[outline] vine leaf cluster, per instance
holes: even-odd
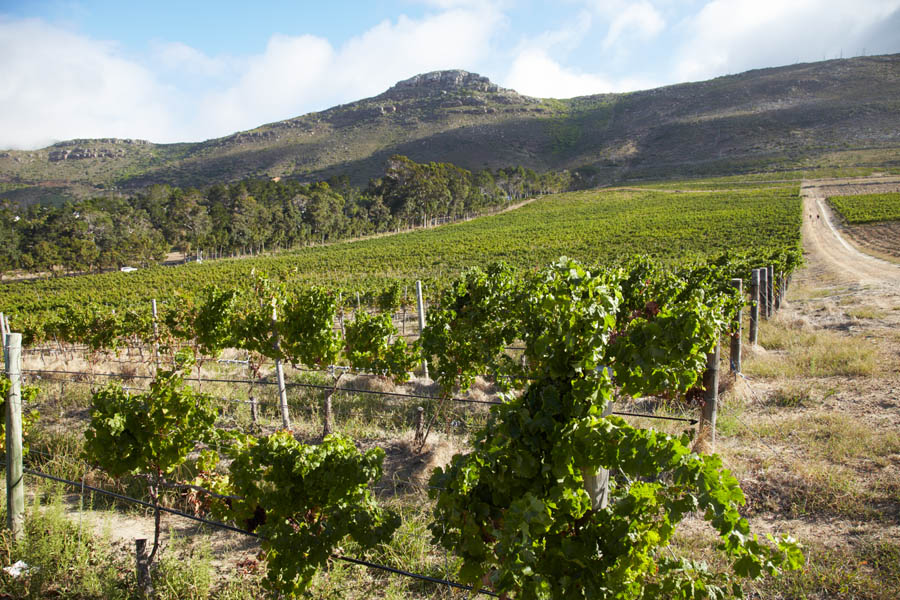
[[[737,510],[745,501],[737,482],[717,458],[690,453],[688,435],[677,438],[629,426],[624,420],[603,414],[616,393],[649,394],[668,388],[684,389],[695,383],[706,355],[727,326],[726,301],[707,288],[698,288],[663,273],[619,269],[591,272],[575,261],[562,259],[544,271],[519,277],[501,265],[486,273],[472,269],[446,294],[423,335],[423,348],[430,352],[443,386],[468,385],[475,373],[502,365],[498,357],[517,331],[525,348],[525,366],[517,366],[525,388],[493,409],[487,426],[475,435],[472,452],[454,457],[450,465],[436,470],[430,482],[435,503],[434,540],[462,557],[461,579],[472,586],[487,584],[497,592],[519,598],[648,598],[664,592],[668,597],[717,597],[740,593],[739,579],[777,573],[780,568],[798,568],[803,559],[797,542],[789,537],[766,544],[759,542]],[[731,572],[717,573],[681,557],[664,558],[678,522],[698,510],[720,536],[722,550],[733,560]],[[602,469],[615,471],[606,505],[592,498],[585,480]],[[459,328],[472,319],[489,347],[461,352]],[[480,299],[499,296],[503,311],[486,311]]]

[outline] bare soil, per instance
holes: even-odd
[[[900,261],[900,221],[890,221],[886,222],[860,225],[852,225],[846,226],[840,231],[847,235],[853,244],[878,257],[891,261]]]

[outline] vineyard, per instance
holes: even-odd
[[[900,220],[900,193],[886,193],[882,194],[870,194],[835,196],[829,197],[829,201],[846,220],[849,224],[861,224]]]
[[[195,295],[211,284],[226,287],[241,285],[258,272],[297,286],[315,285],[328,288],[347,307],[355,306],[358,293],[363,303],[374,307],[377,298],[398,285],[405,300],[411,302],[413,281],[422,280],[430,296],[439,294],[465,267],[501,260],[517,268],[538,268],[564,255],[591,264],[620,264],[635,254],[644,254],[669,265],[718,256],[727,252],[744,257],[757,265],[777,263],[780,270],[791,271],[794,264],[781,263],[784,248],[797,248],[801,217],[796,186],[777,189],[692,193],[596,191],[562,194],[538,199],[514,212],[409,234],[315,248],[269,257],[145,269],[133,272],[4,284],[2,309],[29,340],[42,338],[44,330],[68,307],[78,311],[139,315],[138,321],[148,322],[150,298],[157,298],[163,311],[180,302],[175,295]]]
[[[148,594],[160,555],[161,514],[169,512],[258,538],[264,554],[262,585],[274,594],[298,595],[318,587],[336,562],[347,561],[425,581],[434,595],[453,588],[515,598],[721,597],[738,592],[745,582],[796,569],[804,562],[800,545],[789,536],[758,540],[740,511],[746,497],[714,449],[720,342],[731,342],[730,366],[739,372],[743,318],[750,315],[750,337],[781,300],[791,273],[801,264],[797,235],[800,213],[796,186],[734,193],[590,192],[543,199],[510,214],[434,230],[251,261],[10,285],[4,297],[12,329],[25,333],[26,473],[89,488],[97,496],[142,503],[156,516],[150,553],[139,548],[137,586]],[[714,568],[672,550],[678,524],[692,514],[701,515],[720,544],[721,560]],[[393,559],[416,527],[435,544],[417,572]],[[384,472],[390,456],[407,466],[420,461],[437,468],[412,478]],[[432,272],[414,310],[412,276]],[[487,254],[506,260],[475,268]],[[453,459],[431,462],[440,448]],[[62,449],[82,446],[75,459]],[[410,459],[395,456],[402,446]]]

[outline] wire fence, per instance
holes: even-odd
[[[402,398],[435,401],[447,400],[456,403],[494,406],[504,404],[499,400],[482,400],[470,398],[436,396],[403,392],[395,392],[379,390],[369,390],[360,388],[298,382],[285,382],[285,388],[298,388]],[[23,369],[22,374],[45,375],[61,375],[83,377],[97,377],[128,380],[152,380],[155,376],[112,373],[96,373],[81,371],[51,370],[43,369]],[[183,381],[202,383],[219,383],[232,385],[269,386],[278,386],[276,381],[244,379],[186,377]],[[684,422],[694,425],[698,423],[698,419],[694,418],[625,411],[613,411],[611,414],[660,420]],[[252,403],[248,400],[220,397],[219,400],[241,403]],[[261,406],[279,406],[277,402],[251,401]],[[71,383],[83,383],[72,379]]]
[[[76,481],[71,480],[28,468],[23,468],[23,472],[30,475],[64,484],[79,490],[81,494],[88,492],[100,494],[128,503],[163,512],[204,524],[219,529],[236,533],[257,539],[266,539],[258,534],[226,523],[205,518],[168,507],[155,505],[149,502]],[[486,589],[482,588],[476,590],[471,586],[447,579],[422,574],[392,566],[384,565],[363,559],[334,554],[333,559],[389,573],[466,591],[498,598],[498,594]],[[222,496],[199,486],[190,486],[196,490],[217,496]],[[7,463],[3,462],[4,468]]]
[[[109,497],[115,500],[163,512],[219,529],[259,539],[260,535],[252,531],[167,506],[156,506],[149,502],[124,494],[115,492],[32,468],[24,468],[23,472],[32,476],[54,481],[79,490],[81,494],[94,493]],[[449,401],[460,404],[493,406],[503,404],[502,400],[486,400],[453,396],[447,397],[425,394],[395,391],[364,389],[353,387],[294,381],[286,383],[286,387],[355,394],[360,394],[434,402]],[[149,382],[155,376],[148,374],[101,372],[57,369],[23,369],[22,374],[54,382],[81,384],[94,382],[95,378],[141,382]],[[486,589],[477,589],[447,578],[436,577],[393,566],[381,564],[357,557],[333,555],[333,559],[397,575],[452,588],[497,597],[495,593]],[[277,382],[259,378],[255,379],[220,377],[185,377],[186,382],[209,384],[214,383],[232,386],[278,386]],[[218,493],[200,486],[186,483],[166,482],[161,485],[169,489],[194,492],[225,500],[234,500],[239,498]],[[612,411],[616,415],[690,423],[694,426],[699,420],[692,418],[653,414],[631,411]],[[280,406],[279,402],[254,399],[249,400],[227,397],[216,397],[221,401],[245,404],[251,403],[261,406]],[[249,367],[249,361],[230,359],[220,359],[220,363]],[[148,360],[119,362],[152,366],[152,357]],[[35,454],[53,460],[53,456],[49,453],[32,450],[28,454]],[[324,372],[316,369],[297,369],[309,372]],[[147,388],[129,387],[130,390],[143,391]],[[353,373],[354,375],[373,376],[365,373]],[[333,368],[327,372],[334,374]]]

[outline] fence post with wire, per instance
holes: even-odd
[[[752,270],[752,274],[750,290],[750,298],[749,343],[755,346],[758,342],[758,334],[760,311],[760,288],[761,270],[757,268]]]
[[[22,395],[21,384],[22,376],[21,333],[4,333],[3,340],[6,375],[10,381],[8,396],[6,400],[6,447],[7,527],[12,533],[14,539],[21,539],[24,534],[24,493],[22,451]]]
[[[740,373],[742,368],[741,362],[742,342],[741,338],[742,334],[742,308],[739,308],[735,317],[735,322],[736,330],[732,333],[730,347],[731,370],[736,373]],[[733,287],[737,289],[739,295],[743,302],[743,296],[742,279],[738,278],[733,278],[730,282]]]

